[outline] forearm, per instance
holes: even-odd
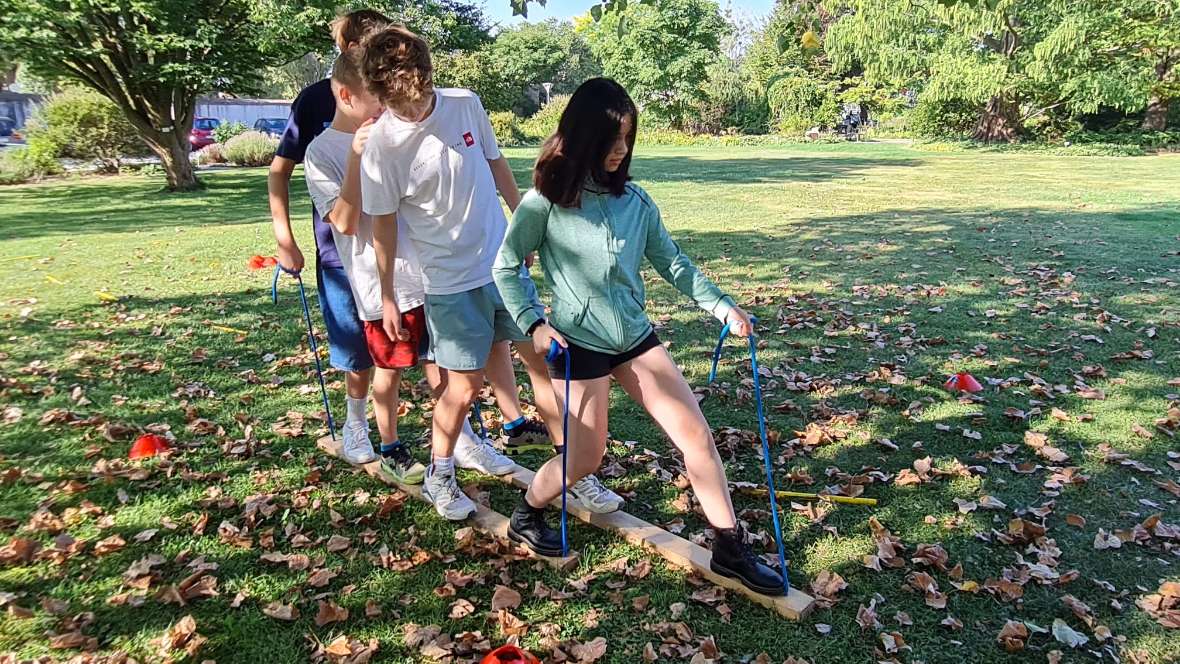
[[[349,156],[345,178],[341,186],[340,193],[329,216],[329,222],[339,232],[345,235],[355,235],[359,226],[361,213],[360,157],[354,153]]]
[[[521,200],[520,192],[510,166],[503,156],[497,159],[489,161],[497,189],[511,211],[515,212]]]
[[[268,176],[268,192],[269,206],[272,218],[272,227],[276,240],[279,245],[295,244],[295,240],[290,226],[289,205],[289,181],[294,168],[294,161],[276,156],[272,162]]]
[[[397,255],[398,233],[398,227],[396,214],[373,216],[374,247],[383,303],[396,303],[394,277],[394,261]]]

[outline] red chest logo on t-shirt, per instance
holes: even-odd
[[[475,140],[471,132],[467,132],[463,134],[463,138],[466,146],[470,147],[475,144]]]

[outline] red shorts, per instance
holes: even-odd
[[[402,328],[409,332],[409,341],[393,341],[386,333],[380,320],[364,322],[364,333],[367,347],[375,365],[380,368],[389,369],[403,369],[416,366],[420,355],[424,349],[427,341],[424,307],[420,306],[411,310],[402,312],[401,319]]]

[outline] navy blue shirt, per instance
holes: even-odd
[[[324,79],[303,89],[293,102],[286,126],[275,154],[302,164],[308,144],[333,122],[335,111],[335,100],[329,79]],[[323,267],[342,267],[329,224],[325,223],[313,203],[312,209],[313,228],[317,250],[317,260]]]

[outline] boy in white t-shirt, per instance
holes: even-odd
[[[374,410],[381,439],[382,467],[397,481],[410,484],[422,483],[426,468],[416,461],[400,441],[398,433],[398,392],[402,370],[415,366],[428,345],[423,308],[425,298],[420,267],[412,243],[403,243],[394,259],[395,297],[401,316],[402,336],[393,340],[382,327],[382,292],[373,243],[373,221],[360,210],[360,157],[374,121],[381,110],[379,102],[364,90],[359,71],[360,49],[350,49],[338,57],[334,64],[331,85],[337,108],[331,125],[309,144],[305,157],[305,176],[309,192],[318,211],[330,226],[364,330],[365,343],[376,367],[373,383]],[[459,444],[466,452],[464,466],[488,472],[505,472],[513,466],[510,462],[488,463],[480,452],[488,445],[476,436],[465,419]],[[347,461],[360,464],[375,460],[371,444],[366,437],[345,440],[343,454]],[[431,361],[423,367],[431,387],[437,390],[444,379]]]
[[[364,210],[373,217],[378,270],[392,278],[383,284],[383,324],[391,337],[402,333],[392,258],[403,243],[412,242],[421,260],[426,296],[426,320],[435,361],[448,372],[447,386],[433,410],[432,461],[422,491],[443,518],[460,521],[474,513],[476,505],[458,488],[454,474],[455,442],[466,412],[482,387],[491,349],[499,341],[525,342],[516,347],[534,382],[538,410],[548,425],[560,421],[543,357],[536,353],[501,301],[490,271],[508,225],[496,191],[513,210],[521,198],[509,165],[499,151],[489,119],[476,94],[462,89],[434,89],[429,48],[422,38],[397,25],[371,34],[364,43],[363,72],[368,91],[379,99],[387,112],[374,124],[362,158],[362,189]]]

